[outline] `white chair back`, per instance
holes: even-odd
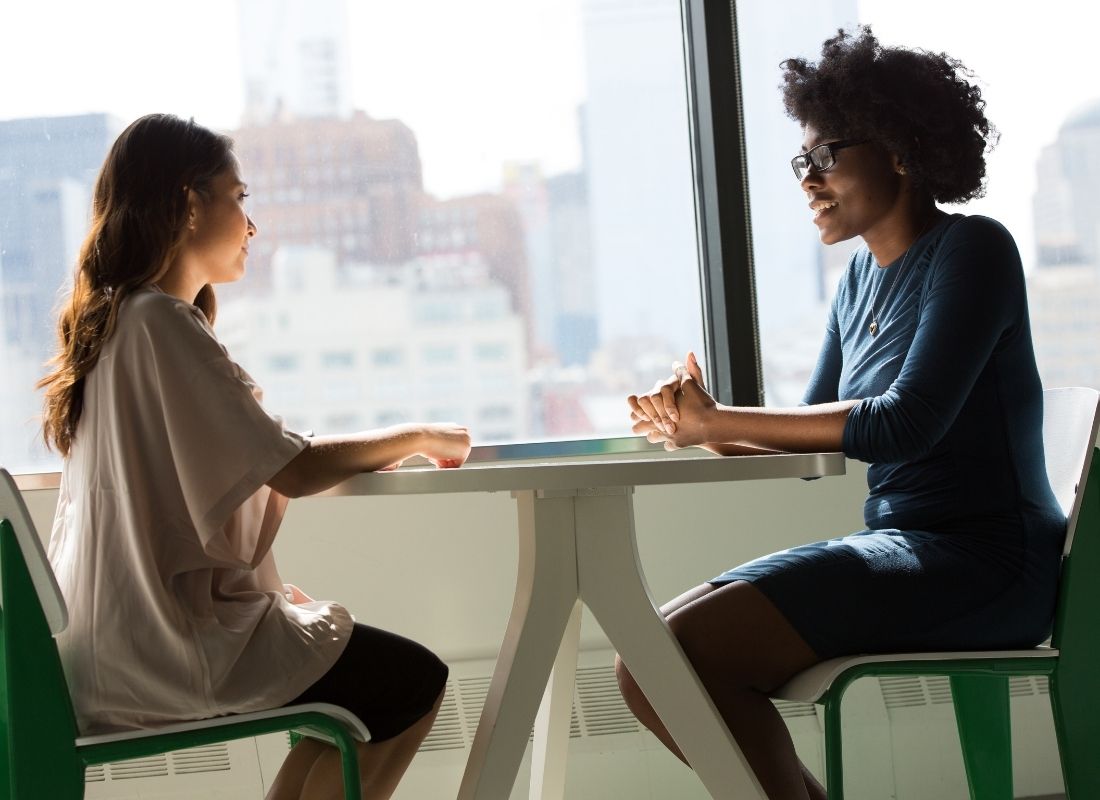
[[[67,608],[55,577],[22,496],[11,475],[7,470],[0,468],[0,519],[7,519],[13,528],[38,597],[51,631],[56,636],[67,627]]]
[[[1045,390],[1043,394],[1044,409],[1043,436],[1047,473],[1054,494],[1067,520],[1067,534],[1063,553],[1069,555],[1082,500],[1079,489],[1084,483],[1089,471],[1100,421],[1100,392],[1090,388],[1070,387]]]

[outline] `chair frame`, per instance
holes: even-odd
[[[843,800],[843,761],[841,706],[845,691],[859,678],[890,676],[940,676],[949,678],[971,800],[1013,800],[1009,677],[1022,676],[1047,677],[1067,800],[1088,800],[1100,796],[1100,761],[1090,749],[1100,742],[1100,717],[1092,712],[1100,708],[1100,682],[1095,673],[1100,661],[1100,637],[1095,632],[1095,619],[1089,615],[1100,607],[1100,522],[1100,450],[1095,445],[1100,412],[1093,411],[1092,439],[1086,451],[1083,469],[1087,469],[1067,518],[1067,542],[1063,560],[1051,646],[1022,651],[904,654],[842,658],[826,662],[835,673],[824,678],[827,688],[812,701],[824,706],[824,720],[827,792],[830,800]],[[800,675],[774,693],[783,699],[806,700],[805,692],[813,683],[798,686]]]
[[[170,751],[288,730],[334,744],[341,754],[345,800],[362,800],[356,741],[370,741],[368,729],[350,711],[328,704],[308,704],[171,725],[155,729],[94,736],[80,737],[54,635],[67,627],[66,609],[34,526],[11,476],[0,468],[0,800],[40,797],[55,800],[78,800],[83,797],[85,768],[105,763],[166,753]]]

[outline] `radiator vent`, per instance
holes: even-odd
[[[619,691],[613,665],[577,668],[576,677],[576,700],[579,700],[581,723],[586,736],[597,736],[638,732],[641,727],[623,700]]]
[[[800,702],[780,700],[773,700],[773,703],[781,715],[785,719],[790,719],[810,717],[817,717],[817,711],[814,704]]]
[[[229,771],[231,767],[229,748],[227,743],[218,743],[145,758],[134,759],[90,767],[85,770],[85,783],[100,783],[106,781],[122,781],[131,779],[165,777],[169,775],[182,775]]]
[[[912,676],[904,676],[902,677],[881,677],[879,680],[885,704],[888,709],[917,707],[929,704],[922,677]]]
[[[448,680],[443,701],[432,729],[419,748],[421,752],[445,750],[463,749],[466,745],[463,735],[463,721],[458,707],[453,684]]]
[[[170,753],[173,774],[188,774],[214,772],[222,772],[230,770],[230,756],[227,743],[218,743]]]
[[[951,704],[953,700],[949,678],[944,676],[925,677],[925,683],[931,703],[936,704]]]
[[[1021,676],[1009,678],[1010,690],[1010,695],[1014,697],[1023,696],[1049,695],[1049,681],[1046,677],[1038,676]]]
[[[949,678],[945,676],[887,676],[878,678],[887,709],[905,708],[953,703]],[[1009,678],[1010,697],[1019,697],[1045,695],[1049,695],[1049,684],[1045,677],[1022,676]]]
[[[85,774],[85,783],[93,783],[106,781],[106,766],[101,764],[87,768]]]
[[[167,755],[162,754],[154,757],[135,759],[108,764],[108,772],[112,781],[167,776],[169,772]]]

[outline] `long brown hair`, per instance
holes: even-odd
[[[91,227],[79,251],[71,292],[62,302],[58,322],[58,351],[49,363],[53,370],[37,384],[45,389],[43,432],[47,446],[55,446],[66,457],[69,453],[83,407],[84,380],[98,360],[103,345],[113,333],[121,303],[137,289],[158,279],[180,252],[188,223],[188,188],[206,198],[212,179],[232,164],[232,142],[230,138],[173,115],[153,114],[136,119],[115,141],[97,177],[93,195]],[[212,324],[217,307],[212,286],[205,284],[194,301]]]

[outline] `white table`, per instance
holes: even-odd
[[[530,796],[548,800],[564,797],[565,764],[580,625],[580,602],[588,606],[713,798],[764,799],[762,790],[650,596],[637,555],[632,500],[634,486],[842,475],[845,467],[842,453],[726,457],[660,458],[483,466],[469,465],[453,471],[422,468],[358,475],[325,493],[331,495],[369,495],[509,491],[517,499],[519,519],[519,563],[514,603],[459,792],[460,800],[501,800],[510,796],[533,722],[535,729]]]

